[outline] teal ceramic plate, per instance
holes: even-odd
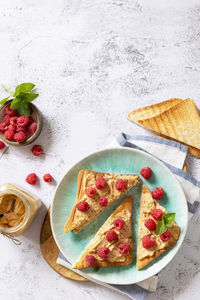
[[[136,266],[136,248],[138,240],[137,234],[138,230],[138,223],[140,208],[140,202],[141,184],[139,184],[127,193],[133,195],[133,218],[132,223],[133,227],[134,255],[134,261],[128,266],[101,268],[96,272],[93,268],[82,270],[94,279],[113,284],[132,284],[146,279],[156,274],[166,266],[176,254],[182,243],[186,232],[188,220],[188,214],[187,205],[184,193],[176,178],[166,166],[158,160],[147,154],[138,150],[126,148],[113,148],[97,152],[81,160],[67,172],[59,184],[55,193],[52,205],[51,214],[51,221],[52,231],[56,242],[63,255],[73,264],[107,218],[120,203],[124,197],[109,207],[95,220],[77,234],[72,233],[64,234],[64,224],[76,200],[76,188],[77,176],[80,169],[89,169],[101,172],[129,174],[139,174],[142,167],[148,166],[152,169],[153,173],[149,181],[144,181],[151,190],[158,186],[164,187],[165,195],[160,202],[169,212],[175,212],[176,216],[175,220],[180,227],[181,233],[178,241],[174,246],[142,270],[137,271]]]

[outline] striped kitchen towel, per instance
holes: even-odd
[[[177,142],[172,141],[165,139],[157,137],[149,136],[132,136],[122,133],[105,148],[120,147],[128,147],[138,149],[150,154],[157,158],[165,164],[175,175],[181,184],[186,196],[188,204],[188,208],[189,218],[191,218],[197,210],[200,202],[200,183],[188,173],[185,172],[181,169],[183,168],[187,153],[187,147]],[[96,283],[115,290],[123,294],[126,294],[129,298],[137,300],[143,300],[148,291],[156,291],[157,286],[159,278],[159,274],[152,277],[136,284],[126,285],[121,285],[107,284],[98,281],[91,278],[86,274],[78,270],[72,270],[83,276]],[[56,262],[71,269],[71,263],[60,253]]]

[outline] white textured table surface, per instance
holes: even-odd
[[[42,182],[33,187],[25,183],[25,178],[28,173],[35,172],[40,176],[50,171],[58,182],[66,169],[83,156],[91,152],[102,148],[109,143],[113,136],[122,131],[132,134],[147,133],[126,120],[126,114],[132,109],[172,97],[193,97],[200,109],[200,1],[180,1],[90,0],[81,1],[77,0],[38,1],[28,0],[2,0],[0,4],[0,82],[12,88],[18,83],[30,81],[37,84],[40,95],[36,102],[44,115],[44,128],[38,142],[44,146],[45,155],[37,158],[31,155],[30,146],[23,149],[9,148],[0,161],[0,183],[11,182],[20,184],[40,197],[47,208],[50,203],[56,186]],[[41,299],[100,300],[105,299],[125,300],[127,297],[90,283],[79,283],[64,279],[52,270],[46,263],[40,253],[39,242],[40,229],[46,211],[44,207],[21,239],[23,246],[17,247],[5,238],[0,237],[0,288],[2,300],[36,300]],[[146,299],[199,299],[200,291],[200,216],[198,212],[189,228],[185,241],[180,251],[163,273],[157,292],[146,297]],[[190,169],[194,172],[194,161],[190,160]],[[2,89],[1,95],[3,99],[4,93]],[[196,177],[199,172],[196,167]]]

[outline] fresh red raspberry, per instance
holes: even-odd
[[[162,219],[162,215],[165,213],[160,209],[155,209],[151,211],[151,214],[154,219],[157,220],[157,221]]]
[[[107,242],[118,241],[118,237],[117,233],[113,230],[112,230],[108,231],[108,233],[106,235],[106,240],[109,241]]]
[[[98,177],[96,180],[95,184],[96,188],[100,190],[106,187],[106,180],[102,177]]]
[[[6,107],[6,111],[9,116],[11,117],[15,115],[16,115],[17,111],[15,109],[11,110],[13,109],[10,109],[10,105],[7,105]]]
[[[43,178],[45,182],[52,182],[53,178],[51,175],[51,174],[48,173],[44,175]]]
[[[159,187],[157,188],[155,188],[152,192],[152,196],[157,200],[161,200],[161,199],[163,196],[164,192],[163,188]]]
[[[161,240],[164,242],[168,241],[169,240],[171,236],[171,232],[167,229],[165,233],[164,231],[164,233],[160,235]]]
[[[37,180],[37,175],[34,173],[29,174],[26,178],[26,182],[32,185],[35,185]]]
[[[143,168],[140,170],[140,174],[147,180],[150,178],[151,174],[151,169],[148,167],[144,167],[146,168]]]
[[[10,116],[6,114],[4,117],[4,123],[8,126],[10,123]]]
[[[98,256],[104,259],[108,258],[110,253],[110,252],[109,248],[105,247],[100,247],[102,248],[99,248],[97,252]]]
[[[32,133],[36,132],[37,128],[37,124],[38,123],[34,122],[32,123],[28,126],[28,130]]]
[[[125,254],[129,252],[130,250],[130,245],[127,243],[122,243],[118,246],[118,250],[121,254]]]
[[[10,124],[12,125],[16,125],[17,123],[18,117],[16,116],[12,117],[10,119]]]
[[[26,138],[30,136],[30,133],[28,129],[25,129],[24,134],[25,132]]]
[[[9,130],[5,131],[4,136],[7,140],[12,141],[14,138],[14,133],[15,132]]]
[[[17,124],[16,127],[16,132],[25,132],[25,127],[19,124]]]
[[[114,222],[114,227],[118,230],[122,230],[123,228],[125,223],[124,220],[120,219],[116,219]]]
[[[142,244],[143,248],[148,248],[152,247],[155,243],[155,240],[151,237],[147,235],[144,235],[142,238]]]
[[[4,142],[0,140],[0,150],[4,148],[5,147],[5,143]]]
[[[31,150],[34,156],[41,156],[39,155],[43,154],[43,150],[41,146],[40,145],[37,145],[33,146]]]
[[[123,191],[122,192],[126,190],[127,188],[127,184],[124,180],[120,179],[121,180],[117,180],[115,184],[115,188],[119,191]]]
[[[8,130],[8,126],[4,123],[0,123],[0,131],[4,132]]]
[[[92,187],[90,187],[86,189],[86,192],[85,192],[88,197],[93,198],[96,194],[96,189]]]
[[[18,143],[21,143],[25,141],[26,140],[26,136],[24,132],[20,131],[20,132],[15,133],[14,138]]]
[[[106,205],[107,207],[107,203],[108,201],[106,200],[108,199],[102,196],[99,198],[99,203],[100,205],[105,207]]]
[[[155,224],[154,220],[150,219],[147,219],[144,223],[144,224],[146,227],[147,228],[151,231],[157,230],[156,229],[156,222]]]
[[[16,126],[14,125],[10,125],[12,124],[8,125],[8,130],[13,131],[15,132],[16,130]]]
[[[25,127],[25,126],[29,124],[29,117],[27,116],[20,116],[19,118],[18,116],[17,123],[18,124]]]
[[[95,263],[96,259],[93,255],[87,255],[85,258],[85,260],[88,266],[91,266]]]
[[[88,203],[86,201],[82,201],[78,203],[76,207],[77,207],[78,210],[84,212],[82,211],[87,211],[90,207]]]

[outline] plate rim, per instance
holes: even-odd
[[[57,186],[53,195],[53,199],[51,202],[50,217],[50,221],[52,233],[57,246],[62,253],[65,257],[68,261],[68,259],[62,251],[62,248],[57,240],[56,235],[54,231],[53,220],[53,208],[56,196],[57,191],[65,177],[71,170],[72,169],[85,160],[95,155],[99,154],[103,152],[119,150],[122,150],[136,152],[141,153],[147,156],[161,164],[166,170],[171,175],[173,176],[181,191],[184,199],[184,204],[187,212],[185,218],[186,216],[186,223],[184,232],[182,232],[182,241],[177,245],[176,243],[176,249],[174,253],[172,254],[167,262],[154,271],[149,275],[147,274],[142,280],[138,280],[125,283],[118,283],[112,282],[108,280],[102,280],[94,278],[91,274],[86,274],[86,276],[92,280],[102,282],[109,284],[124,285],[132,284],[136,284],[153,276],[162,271],[172,260],[178,252],[180,249],[185,238],[186,233],[188,228],[188,212],[186,196],[180,183],[172,171],[160,160],[152,155],[141,150],[129,147],[110,147],[112,148],[107,148],[103,149],[93,152],[82,158],[75,163],[70,166],[63,174],[57,185]]]

